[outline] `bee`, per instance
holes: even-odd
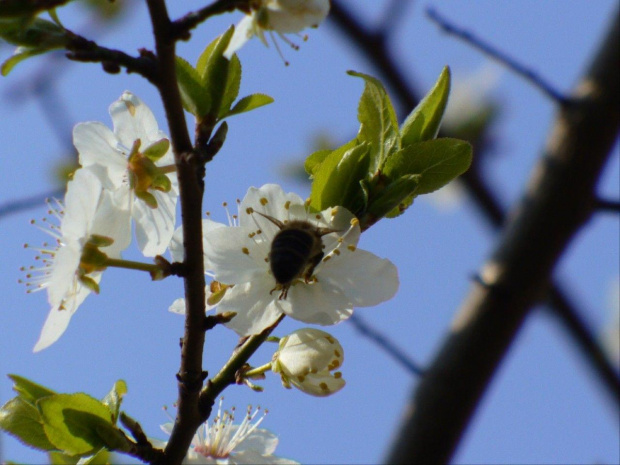
[[[276,286],[271,290],[270,294],[277,290],[281,290],[278,300],[286,299],[289,288],[296,279],[303,278],[306,283],[310,282],[315,268],[321,261],[324,255],[323,249],[322,236],[338,231],[336,230],[314,226],[310,222],[302,220],[295,220],[285,223],[268,215],[254,211],[276,225],[280,230],[273,239],[268,257],[271,271],[276,281]]]

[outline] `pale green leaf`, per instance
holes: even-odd
[[[342,206],[354,213],[365,208],[364,195],[360,182],[368,176],[369,156],[370,144],[363,143],[344,150],[349,144],[335,150],[325,158],[315,172],[311,190],[311,201],[310,206],[320,211],[333,206]]]
[[[124,396],[128,392],[126,382],[123,380],[118,380],[111,389],[101,402],[106,406],[107,406],[110,411],[112,418],[112,422],[116,423],[119,413],[121,403]]]
[[[408,199],[415,194],[421,176],[415,175],[406,175],[392,181],[384,188],[375,194],[371,192],[371,196],[367,210],[360,218],[360,224],[363,231],[379,220],[384,217],[390,215],[390,217],[400,215],[411,203]]]
[[[17,64],[29,58],[45,53],[50,50],[44,49],[24,47],[18,47],[15,51],[13,55],[3,62],[0,68],[0,74],[3,76],[7,76]]]
[[[234,27],[231,27],[222,35],[217,38],[210,44],[205,49],[199,58],[196,67],[196,69],[202,79],[202,84],[209,94],[210,102],[210,107],[207,113],[216,118],[220,113],[224,99],[228,89],[229,93],[234,91],[234,80],[240,77],[235,74],[235,65],[231,65],[231,62],[222,55],[226,49],[234,31]],[[232,69],[232,76],[228,71]],[[229,85],[229,78],[232,80]]]
[[[229,112],[224,115],[226,117],[250,111],[255,109],[269,104],[275,100],[273,98],[267,95],[263,94],[253,94],[243,98],[239,100]]]
[[[229,112],[232,105],[238,96],[240,87],[242,72],[241,62],[237,56],[233,55],[229,60],[227,80],[218,117],[219,120],[230,114]]]
[[[204,115],[210,110],[210,97],[207,90],[203,84],[202,79],[198,71],[191,66],[187,61],[177,55],[176,60],[176,71],[177,79],[184,109],[199,118]]]
[[[106,446],[109,441],[107,437],[102,437],[102,431],[109,431],[113,427],[110,410],[98,400],[84,393],[59,394],[42,398],[37,402],[46,435],[52,444],[58,449],[70,455],[78,455],[82,456],[92,454]]]
[[[34,405],[35,402],[40,398],[56,394],[54,391],[18,375],[11,374],[7,376],[14,382],[13,390],[17,392],[21,398]]]
[[[437,81],[434,86],[429,92],[419,103],[407,118],[403,124],[400,131],[402,147],[418,142],[432,139],[436,137],[438,133],[443,115],[447,104],[450,88],[450,69],[446,66],[442,71]]]
[[[447,138],[443,138],[416,143],[405,147],[391,157],[386,164],[384,174],[391,179],[396,179],[409,174],[417,174],[421,175],[420,183],[416,191],[416,195],[426,194],[439,189],[464,172],[469,168],[472,158],[472,148],[470,144],[462,140]]]
[[[360,123],[360,127],[357,137],[359,142],[367,142],[370,146],[370,171],[375,172],[380,169],[391,154],[400,148],[400,141],[397,116],[390,99],[381,82],[372,76],[351,71],[347,71],[350,75],[363,78],[365,82],[365,87],[358,105],[358,119]]]
[[[9,401],[0,408],[0,429],[12,435],[26,445],[46,451],[57,449],[48,439],[44,431],[43,425],[40,418],[39,412],[36,407],[21,397],[15,397]]]

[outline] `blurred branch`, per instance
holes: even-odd
[[[42,194],[37,194],[32,196],[14,200],[10,200],[1,204],[0,205],[0,220],[4,217],[9,215],[33,208],[43,207],[46,199],[56,197],[62,197],[65,189],[58,189]]]
[[[500,50],[477,37],[471,32],[458,27],[439,14],[434,8],[427,8],[426,12],[428,17],[440,27],[444,31],[455,36],[474,47],[493,59],[504,65],[518,75],[526,79],[528,82],[561,105],[569,103],[565,96],[558,91],[535,72],[516,61]]]
[[[396,62],[390,55],[388,48],[378,48],[372,40],[373,33],[366,32],[366,28],[337,0],[332,0],[332,9],[329,18],[344,32],[346,37],[363,52],[370,63],[375,67],[382,78],[393,91],[403,111],[409,112],[419,102],[420,97],[409,84],[402,71],[397,67]],[[613,366],[601,348],[596,337],[580,316],[582,314],[571,301],[563,286],[555,280],[550,289],[550,301],[552,309],[559,318],[586,360],[596,372],[598,378],[614,399],[618,399],[620,388],[620,381]],[[475,156],[471,168],[459,178],[476,204],[492,227],[499,230],[503,227],[507,216],[503,207],[481,173],[480,160],[484,158],[479,150]],[[439,137],[446,137],[441,131]],[[481,148],[475,144],[475,149]]]
[[[348,320],[355,328],[359,332],[364,336],[373,342],[410,373],[416,376],[421,376],[425,371],[402,350],[395,345],[389,338],[382,334],[373,327],[367,324],[358,314],[354,313]]]
[[[597,199],[595,208],[600,211],[604,211],[608,212],[619,213],[620,211],[620,201],[607,200],[598,198],[600,199]]]
[[[413,404],[388,459],[388,463],[445,463],[450,460],[487,386],[510,346],[529,311],[547,291],[547,284],[560,257],[577,231],[586,224],[594,211],[596,186],[617,136],[620,120],[620,73],[617,65],[620,58],[620,22],[616,15],[613,24],[586,74],[573,93],[574,105],[561,109],[547,142],[544,154],[535,170],[524,199],[516,208],[490,260],[486,263],[481,272],[485,285],[476,285],[465,301],[442,347],[418,386],[413,399]],[[616,400],[620,400],[620,391],[616,390]]]

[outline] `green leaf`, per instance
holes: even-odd
[[[374,77],[348,70],[349,75],[363,78],[365,82],[365,87],[358,106],[358,119],[360,123],[360,127],[357,137],[359,142],[366,142],[371,146],[370,153],[371,160],[369,170],[373,173],[380,169],[391,154],[400,148],[400,141],[397,117],[390,99],[381,82]]]
[[[312,154],[307,157],[304,163],[304,168],[307,174],[313,177],[316,171],[327,157],[334,151],[330,149],[323,149],[312,153]],[[355,139],[348,144],[354,145]]]
[[[37,403],[43,424],[44,430],[51,443],[58,449],[69,455],[78,455],[82,456],[92,454],[104,447],[109,447],[110,440],[109,435],[110,431],[116,429],[112,423],[110,410],[98,400],[84,393],[60,394],[41,398]]]
[[[367,210],[360,218],[360,225],[363,231],[382,218],[389,215],[392,217],[402,213],[411,203],[407,200],[413,196],[417,188],[420,179],[420,175],[405,175],[391,182],[370,200]]]
[[[112,461],[111,453],[106,449],[102,449],[93,455],[87,457],[83,457],[78,461],[76,465],[109,465]]]
[[[13,390],[17,392],[22,399],[34,405],[36,401],[40,398],[56,394],[55,392],[45,387],[18,375],[11,374],[7,376],[14,382]]]
[[[14,436],[24,444],[44,451],[55,450],[57,449],[48,439],[45,433],[39,412],[35,406],[23,398],[19,396],[10,400],[0,408],[0,429],[1,429]]]
[[[435,85],[410,114],[402,125],[400,133],[402,145],[403,147],[418,142],[432,139],[436,137],[438,133],[443,115],[447,104],[450,88],[450,69],[446,65],[443,69]]]
[[[48,457],[50,465],[77,465],[77,464],[80,459],[81,458],[68,455],[61,452],[49,452]]]
[[[116,423],[119,415],[120,406],[124,395],[128,392],[126,382],[123,380],[117,380],[114,385],[108,394],[102,399],[102,403],[107,406],[110,411],[113,423]]]
[[[469,168],[472,158],[472,148],[469,143],[461,140],[448,138],[443,138],[416,143],[405,147],[391,157],[386,164],[384,174],[391,179],[396,179],[409,174],[418,174],[422,177],[416,191],[416,195],[426,194],[439,189],[464,172]]]
[[[335,206],[342,206],[355,213],[365,207],[364,196],[360,182],[368,176],[368,168],[370,161],[369,155],[370,147],[366,142],[347,149],[349,143],[331,152],[316,171],[312,185],[310,206],[319,211]]]
[[[218,116],[218,119],[223,119],[225,115],[229,115],[229,111],[233,103],[238,96],[240,88],[242,69],[240,59],[234,54],[229,61],[227,81]]]
[[[210,99],[210,106],[207,112],[199,116],[203,117],[209,114],[216,118],[220,113],[222,107],[222,103],[230,99],[230,93],[234,93],[234,80],[241,77],[235,74],[235,65],[231,65],[231,61],[222,56],[226,49],[234,31],[234,27],[231,27],[222,35],[217,38],[210,44],[205,49],[199,58],[196,67],[197,71],[201,77],[203,87],[206,89]],[[225,94],[229,96],[224,100]],[[232,73],[228,72],[232,69]]]
[[[0,74],[3,76],[7,76],[17,64],[27,59],[44,53],[49,51],[45,49],[22,47],[18,47],[15,51],[13,55],[2,63],[0,67]]]
[[[247,112],[266,105],[273,103],[274,99],[268,95],[262,94],[253,94],[243,98],[238,101],[230,111],[221,117],[226,117]]]
[[[10,43],[19,46],[38,48],[49,50],[62,47],[67,43],[69,37],[64,29],[53,22],[39,18],[31,20],[26,20],[21,18],[13,20],[4,20],[0,21],[0,37]]]
[[[211,104],[210,97],[206,88],[203,84],[202,79],[197,70],[190,65],[187,61],[177,55],[176,60],[176,73],[183,106],[185,110],[197,117],[204,115],[208,112]]]
[[[336,152],[340,153],[340,157],[342,157],[346,151],[356,146],[357,144],[357,139],[354,139],[334,150],[329,149],[325,149],[317,151],[313,153],[307,157],[304,163],[304,168],[308,174],[312,177],[316,174],[320,166],[331,153]]]

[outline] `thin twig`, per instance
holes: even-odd
[[[416,376],[420,376],[424,374],[424,370],[414,361],[388,337],[381,333],[373,327],[367,324],[359,315],[354,313],[348,320],[362,335],[372,341],[382,350],[409,372]]]
[[[428,17],[447,33],[454,35],[510,69],[518,75],[522,77],[555,101],[561,105],[565,105],[571,102],[561,93],[557,90],[537,73],[525,66],[521,64],[497,48],[484,41],[471,32],[455,25],[439,14],[436,9],[430,7],[425,10]]]

